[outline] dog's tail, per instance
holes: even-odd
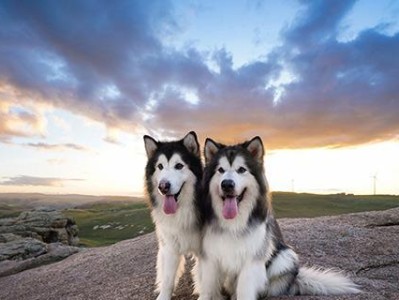
[[[360,287],[345,275],[340,272],[335,271],[330,269],[325,270],[316,268],[301,267],[297,276],[296,281],[296,288],[298,289],[296,292],[301,295],[335,295],[356,293],[360,292]]]

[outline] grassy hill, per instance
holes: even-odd
[[[74,218],[79,228],[79,236],[82,244],[89,247],[96,246],[109,245],[122,240],[131,238],[153,231],[154,227],[146,203],[114,202],[104,202],[102,203],[88,204],[83,207],[75,208],[64,210],[65,215]]]
[[[87,199],[76,206],[77,201],[76,196],[73,200],[74,206],[61,204],[57,198],[57,205],[64,207],[63,212],[76,220],[80,230],[79,235],[82,245],[90,247],[109,245],[121,240],[128,239],[150,232],[154,230],[147,204],[141,199],[112,197]],[[280,218],[313,217],[332,215],[375,210],[383,210],[399,206],[399,196],[381,195],[362,196],[341,194],[325,195],[298,193],[274,192],[273,197],[273,205],[276,216]],[[0,195],[0,218],[15,216],[25,209],[30,209],[31,205],[25,206],[26,201],[21,201],[19,196],[19,201],[1,201]],[[48,195],[47,202],[53,202]]]
[[[273,206],[275,214],[278,218],[283,218],[312,217],[325,216],[376,210],[383,210],[399,206],[399,196],[385,195],[364,195],[342,194],[336,194],[326,195],[302,193],[274,192],[273,195]]]

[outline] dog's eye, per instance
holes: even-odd
[[[242,174],[246,172],[247,171],[246,168],[242,167],[240,167],[237,171],[237,173]]]
[[[163,169],[163,165],[161,163],[157,165],[157,167],[160,171],[161,170]]]
[[[183,164],[179,163],[178,162],[175,166],[175,169],[180,170],[184,167]]]
[[[221,167],[219,167],[218,172],[222,174],[226,171]]]

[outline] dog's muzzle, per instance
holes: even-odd
[[[159,192],[163,195],[165,195],[169,194],[171,187],[171,185],[169,181],[165,180],[161,180],[158,186],[158,188]]]

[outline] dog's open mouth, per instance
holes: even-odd
[[[185,183],[183,183],[179,191],[175,194],[166,195],[164,196],[163,207],[165,214],[172,214],[176,213],[178,206],[178,197],[179,197]]]
[[[243,198],[246,191],[246,188],[244,188],[243,192],[239,195],[233,195],[235,194],[230,195],[226,194],[221,196],[222,200],[224,201],[228,198],[234,198],[236,199],[238,203],[242,201]]]
[[[222,196],[223,204],[222,214],[225,219],[233,219],[237,216],[238,212],[238,205],[242,200],[246,191],[246,187],[240,195],[224,195]]]

